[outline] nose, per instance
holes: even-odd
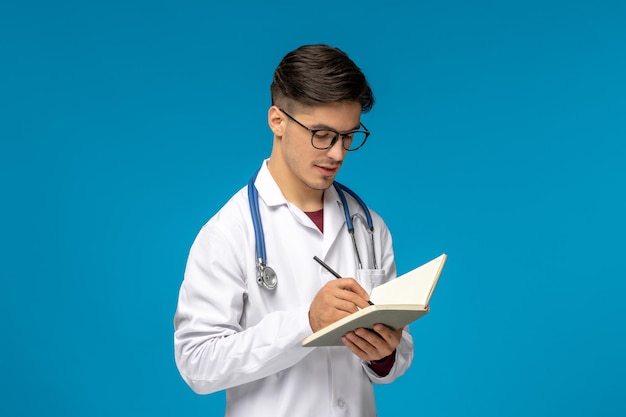
[[[334,144],[328,149],[326,153],[328,157],[336,161],[343,161],[346,153],[347,152],[343,146],[343,139],[340,135]]]

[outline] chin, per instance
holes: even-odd
[[[329,178],[331,179],[324,179],[315,181],[311,181],[307,182],[307,186],[312,189],[317,190],[325,190],[329,188],[332,184],[334,180],[334,178]]]

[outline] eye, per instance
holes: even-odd
[[[319,130],[314,133],[314,136],[316,140],[322,140],[320,141],[326,140],[330,140],[334,138],[336,134],[334,132],[325,130]]]

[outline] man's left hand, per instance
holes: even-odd
[[[399,345],[402,333],[402,329],[393,330],[382,324],[375,324],[373,331],[368,329],[360,328],[348,333],[342,337],[343,343],[356,355],[363,360],[370,361],[380,360],[390,355],[396,348]]]

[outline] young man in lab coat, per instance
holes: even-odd
[[[344,52],[325,45],[307,45],[288,53],[276,69],[271,87],[272,104],[268,112],[268,123],[274,137],[271,156],[263,162],[254,181],[264,236],[267,264],[276,272],[277,284],[273,290],[257,283],[258,272],[255,235],[247,187],[241,188],[201,230],[191,248],[175,314],[175,357],[180,374],[196,393],[205,394],[227,389],[227,416],[376,416],[372,383],[389,384],[406,371],[413,359],[413,341],[407,330],[393,330],[378,324],[373,330],[359,329],[343,337],[344,346],[304,348],[300,341],[314,332],[368,305],[369,292],[374,287],[394,278],[396,273],[390,233],[381,218],[373,210],[374,232],[373,247],[367,230],[358,219],[364,216],[363,210],[350,196],[346,196],[351,213],[355,215],[355,234],[361,267],[358,266],[356,251],[347,229],[343,207],[333,182],[349,152],[363,145],[370,132],[360,122],[360,114],[370,110],[374,103],[372,92],[364,75]],[[337,279],[312,259],[317,255],[345,278]]]

